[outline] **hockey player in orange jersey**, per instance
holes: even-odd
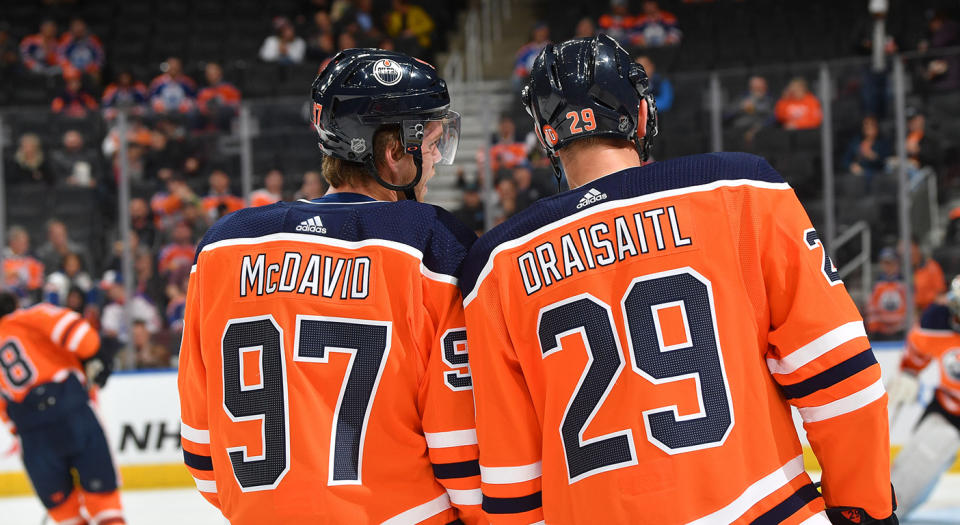
[[[960,277],[955,277],[943,302],[935,302],[925,309],[918,324],[908,334],[906,351],[901,362],[901,370],[890,383],[889,390],[894,421],[904,405],[916,403],[919,387],[918,375],[933,361],[939,364],[940,380],[932,398],[908,441],[897,457],[892,468],[892,477],[899,493],[897,515],[903,518],[922,503],[942,473],[949,468],[960,448]]]
[[[431,65],[402,54],[371,49],[350,49],[336,55],[313,83],[314,121],[324,155],[323,173],[332,188],[322,198],[243,209],[215,223],[201,243],[189,284],[179,375],[184,459],[201,493],[235,525],[477,523],[481,518],[479,464],[461,296],[457,287],[461,263],[476,236],[443,210],[420,202],[437,164],[451,163],[458,143],[459,115],[449,110],[447,87]]]
[[[642,166],[657,128],[657,114],[646,74],[612,38],[602,35],[547,46],[537,59],[521,98],[559,175],[561,165],[572,190],[542,200],[481,237],[471,250],[461,280],[474,385],[484,512],[492,523],[545,523],[757,524],[896,523],[890,483],[887,399],[861,318],[793,191],[767,162],[753,155],[726,153],[692,156]],[[823,468],[821,494],[803,469],[802,448],[791,419],[791,404],[799,409],[810,442]]]
[[[90,404],[87,387],[95,383],[101,386],[109,373],[108,356],[99,354],[100,340],[93,328],[75,312],[48,304],[42,304],[18,311],[16,296],[7,292],[0,292],[0,395],[0,416],[20,442],[24,466],[35,490],[55,523],[74,525],[115,525],[125,523],[120,502],[117,476],[104,432]],[[75,486],[72,469],[76,471],[80,487]]]

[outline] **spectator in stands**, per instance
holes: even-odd
[[[111,339],[116,343],[126,345],[131,339],[127,326],[127,300],[121,274],[109,276],[110,280],[107,284],[109,302],[103,309],[101,319],[101,336],[105,339]],[[141,323],[150,335],[158,332],[161,326],[158,312],[155,305],[141,295],[134,294],[133,298],[129,300],[132,324]]]
[[[512,177],[515,183],[516,189],[516,206],[518,212],[528,207],[543,196],[540,188],[533,184],[532,172],[529,166],[523,165],[515,167],[512,171]]]
[[[399,48],[415,56],[424,55],[429,58],[432,45],[432,34],[435,27],[435,23],[428,13],[421,7],[404,0],[392,0],[392,9],[386,16],[386,31],[395,41]]]
[[[820,102],[809,90],[806,80],[801,77],[793,78],[785,89],[783,95],[775,107],[775,116],[784,128],[789,130],[810,129],[818,128],[822,121],[822,113]]]
[[[165,350],[158,351],[154,349],[156,346],[152,340],[152,335],[144,320],[138,319],[132,322],[132,330],[131,347],[136,359],[135,366],[136,369],[142,369],[165,368],[169,366],[169,356],[165,356]]]
[[[935,58],[927,62],[923,77],[927,84],[927,88],[934,91],[946,92],[960,89],[960,58],[955,54]],[[953,20],[943,11],[936,11],[930,18],[928,25],[929,33],[929,38],[922,41],[917,49],[923,53],[932,48],[945,48],[960,45],[960,24]]]
[[[298,200],[302,199],[311,200],[321,197],[326,191],[322,176],[318,172],[310,170],[304,173],[301,187],[294,195],[294,200]]]
[[[265,187],[253,191],[250,196],[250,206],[255,207],[269,205],[277,202],[283,200],[284,175],[279,169],[271,169],[264,178],[264,183]]]
[[[210,61],[205,68],[205,74],[208,86],[200,90],[197,101],[200,112],[206,119],[208,127],[229,132],[231,119],[237,114],[241,99],[241,93],[234,85],[223,80],[223,72],[219,64]]]
[[[9,25],[0,21],[0,75],[5,77],[14,72],[14,69],[19,61],[19,53],[16,45],[12,39],[9,30]]]
[[[51,102],[51,112],[70,118],[84,118],[91,112],[97,111],[99,106],[96,98],[83,87],[82,73],[71,66],[64,68],[63,76],[65,83],[65,89]]]
[[[67,255],[74,254],[80,256],[83,268],[92,268],[92,261],[89,253],[85,246],[70,240],[66,224],[62,221],[54,218],[47,221],[46,227],[47,231],[47,240],[37,251],[37,257],[50,272],[63,267],[63,260]]]
[[[880,252],[880,265],[881,273],[878,277],[873,289],[869,302],[867,313],[867,320],[868,332],[873,339],[893,339],[902,338],[904,334],[906,318],[906,290],[900,270],[900,262],[895,250],[889,246]]]
[[[575,27],[573,38],[592,38],[597,34],[596,27],[593,21],[590,17],[584,17],[580,19]]]
[[[177,224],[183,220],[184,210],[189,207],[202,207],[202,200],[195,194],[181,177],[174,175],[167,180],[165,190],[160,191],[152,196],[150,206],[154,215],[156,228],[161,232],[169,232]]]
[[[133,118],[128,121],[127,136],[127,146],[134,145],[147,148],[153,140],[153,133],[143,122],[140,118]],[[110,129],[104,139],[101,148],[103,155],[108,158],[112,158],[119,150],[120,144],[118,125],[114,124]]]
[[[726,118],[732,128],[743,131],[745,144],[749,145],[758,131],[770,125],[775,121],[774,112],[774,102],[768,93],[768,85],[765,78],[755,74],[749,78],[747,92],[738,99],[734,105],[727,112]]]
[[[180,223],[174,227],[171,237],[171,242],[162,248],[158,254],[157,267],[160,276],[167,279],[176,272],[186,269],[187,271],[193,264],[196,246],[192,239],[192,231],[188,225],[184,223]]]
[[[74,68],[99,80],[100,76],[100,71],[104,63],[104,52],[103,47],[98,37],[90,33],[84,20],[75,17],[70,23],[70,28],[60,39],[58,51],[60,60],[64,67],[68,64]]]
[[[500,117],[497,134],[493,137],[493,144],[490,149],[491,167],[492,171],[496,172],[501,169],[510,169],[527,162],[527,148],[525,143],[518,140],[516,134],[516,129],[515,124],[509,115],[504,114]]]
[[[275,34],[268,36],[261,46],[259,54],[262,61],[283,64],[298,64],[302,62],[306,51],[306,42],[296,34],[293,26],[287,18],[279,17],[274,22]]]
[[[68,253],[62,260],[62,265],[59,270],[52,273],[47,277],[44,287],[44,300],[49,303],[61,306],[67,306],[68,293],[72,290],[81,290],[85,305],[87,296],[94,288],[94,284],[88,273],[83,270],[81,259],[76,253]]]
[[[599,22],[600,29],[623,45],[631,45],[634,34],[637,19],[629,12],[627,0],[611,0],[610,5],[611,9],[610,13],[601,15]]]
[[[125,109],[134,115],[142,115],[146,112],[148,96],[147,88],[142,82],[134,81],[132,74],[128,71],[122,71],[116,75],[115,81],[107,86],[102,97],[102,105],[106,119],[111,120],[116,117],[119,110]]]
[[[643,47],[660,47],[680,44],[682,33],[678,28],[676,16],[671,13],[661,10],[656,0],[644,0],[643,5],[643,14],[636,19],[631,43]]]
[[[890,147],[888,141],[879,134],[879,126],[875,116],[867,116],[862,120],[861,133],[852,139],[847,148],[842,161],[842,169],[856,176],[864,176],[868,190],[872,178],[883,171],[885,159],[890,155]]]
[[[907,136],[905,149],[909,160],[914,168],[921,168],[927,166],[938,166],[942,160],[940,140],[926,129],[926,118],[924,113],[908,108]]]
[[[326,11],[321,10],[316,12],[313,18],[313,25],[310,33],[306,41],[307,45],[307,57],[314,60],[321,61],[333,55],[336,51],[334,43],[334,36],[333,25],[329,15]]]
[[[58,52],[59,44],[57,38],[57,26],[54,21],[48,19],[41,22],[39,33],[24,37],[20,44],[20,58],[25,68],[33,73],[49,75],[56,75],[62,72]]]
[[[910,245],[911,253],[911,263],[913,270],[914,301],[917,315],[921,313],[943,293],[947,290],[943,269],[933,258],[926,256],[915,241],[911,241]],[[902,243],[898,243],[898,259],[902,254]]]
[[[149,206],[145,200],[141,198],[133,198],[130,203],[130,213],[132,230],[137,234],[141,242],[144,246],[151,247],[155,245],[157,238],[156,228],[151,214]]]
[[[62,143],[62,148],[53,151],[51,155],[51,167],[57,184],[63,184],[73,186],[92,187],[96,184],[98,175],[100,171],[100,159],[95,151],[84,148],[84,141],[83,136],[79,131],[71,129],[64,133]]]
[[[230,193],[230,180],[227,174],[223,170],[217,169],[210,174],[208,179],[209,187],[209,192],[202,200],[202,206],[207,218],[208,223],[212,224],[221,217],[238,210],[245,206],[243,199]]]
[[[496,182],[495,189],[498,196],[498,201],[494,213],[494,218],[495,224],[499,224],[510,218],[518,211],[517,202],[517,190],[516,183],[510,175],[499,178]]]
[[[52,184],[54,179],[44,154],[39,136],[33,133],[26,133],[20,137],[18,147],[13,156],[13,160],[5,174],[7,181],[14,184],[25,183],[41,183]]]
[[[514,86],[518,92],[526,82],[528,78],[530,70],[536,58],[540,52],[549,42],[549,28],[545,22],[537,22],[532,29],[530,41],[518,50],[515,56],[514,70],[513,77]]]
[[[149,99],[153,111],[160,114],[167,113],[176,113],[187,114],[195,110],[196,84],[190,77],[183,73],[181,60],[176,57],[170,57],[160,65],[161,74],[154,78],[150,84]]]
[[[669,79],[657,73],[655,64],[647,55],[641,55],[636,59],[636,63],[642,65],[645,70],[650,83],[651,92],[655,96],[657,112],[668,112],[672,106],[674,98],[674,93],[672,84]]]
[[[166,286],[167,304],[165,311],[165,319],[172,336],[176,339],[180,339],[182,335],[186,301],[186,281],[181,282],[171,282]]]
[[[160,309],[164,309],[166,302],[165,289],[166,283],[166,279],[158,274],[155,268],[155,261],[152,251],[146,247],[141,247],[134,252],[134,264],[135,284],[134,289],[135,293],[142,295],[155,305]]]
[[[3,264],[4,282],[5,288],[17,294],[21,299],[21,306],[27,306],[38,301],[44,277],[44,267],[42,263],[30,255],[30,240],[29,235],[23,227],[15,225],[8,230],[7,237],[8,246],[4,250]]]
[[[469,182],[463,188],[463,193],[461,205],[453,213],[458,220],[479,235],[483,232],[485,225],[484,219],[485,215],[485,209],[480,196],[478,185],[474,182]]]

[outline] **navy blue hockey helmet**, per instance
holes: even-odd
[[[646,72],[641,65],[634,63],[628,53],[612,38],[603,33],[595,37],[569,40],[557,45],[548,44],[535,60],[528,82],[521,94],[522,103],[535,122],[535,131],[552,162],[558,178],[560,174],[557,152],[574,141],[585,137],[607,137],[624,139],[634,143],[642,161],[648,160],[653,137],[657,135],[657,112]],[[646,100],[648,107],[645,134],[640,138],[640,100]]]
[[[441,131],[437,145],[441,158],[438,164],[452,164],[456,153],[460,128],[460,115],[449,109],[450,101],[446,83],[438,77],[436,69],[428,63],[401,53],[376,49],[354,48],[337,53],[312,84],[313,123],[319,136],[319,147],[325,155],[366,165],[378,183],[392,190],[405,192],[408,198],[413,198],[413,189],[420,181],[422,174],[422,145],[428,126],[434,122],[439,124]],[[400,125],[400,140],[405,151],[413,156],[417,169],[416,177],[407,184],[397,185],[385,182],[376,171],[373,155],[374,134],[384,125]]]

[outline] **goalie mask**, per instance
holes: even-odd
[[[425,62],[401,53],[374,49],[348,49],[337,54],[315,80],[312,87],[313,110],[312,115],[313,124],[319,136],[319,146],[324,155],[363,164],[379,184],[391,190],[403,192],[408,199],[415,199],[414,189],[422,178],[424,152],[437,148],[437,164],[453,164],[460,134],[460,115],[449,109],[450,99],[445,82],[437,76],[436,69]],[[383,179],[377,171],[374,156],[374,137],[381,126],[399,125],[401,145],[406,153],[412,155],[417,170],[414,179],[404,184],[394,184]]]

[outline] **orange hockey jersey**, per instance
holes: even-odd
[[[860,317],[793,191],[764,159],[745,154],[709,154],[670,160],[612,174],[572,191],[544,199],[482,237],[470,252],[462,278],[480,450],[483,509],[493,523],[697,523],[827,523],[824,506],[860,506],[877,518],[892,514],[886,393]],[[799,409],[809,440],[823,468],[823,496],[804,471],[801,445],[791,419],[791,404]]]
[[[932,304],[924,311],[918,326],[913,328],[908,335],[906,351],[901,362],[901,368],[918,374],[932,361],[937,360],[940,371],[940,382],[936,389],[936,399],[944,409],[955,415],[960,416],[960,334],[952,328],[953,315],[947,306],[939,304]]]
[[[47,304],[41,304],[25,309],[16,311],[0,319],[0,414],[8,423],[8,414],[20,428],[39,420],[32,411],[20,406],[35,387],[49,383],[63,383],[74,375],[82,384],[84,380],[81,361],[91,357],[99,350],[100,338],[87,321],[74,311]],[[61,406],[45,408],[42,420],[47,422],[54,410],[67,409]],[[79,399],[68,400],[77,403],[86,403],[87,399],[81,394]],[[21,414],[18,419],[14,412]]]
[[[474,524],[480,515],[479,464],[463,315],[456,275],[474,236],[444,211],[418,202],[382,203],[354,194],[335,194],[313,201],[286,202],[238,211],[215,224],[201,244],[189,285],[179,375],[184,459],[201,493],[235,525],[330,523],[418,523],[445,524],[458,519]]]

